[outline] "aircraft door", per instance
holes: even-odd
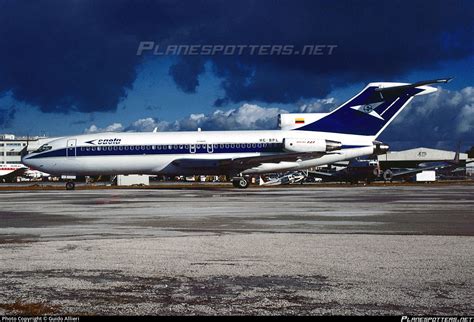
[[[67,140],[66,156],[67,158],[76,157],[76,146],[77,140],[75,139],[71,139]]]
[[[213,153],[213,144],[207,144],[207,152],[209,153]]]
[[[189,148],[189,152],[192,153],[196,153],[196,145],[194,144],[190,144]]]

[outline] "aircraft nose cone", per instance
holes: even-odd
[[[30,159],[28,155],[25,155],[21,157],[21,161],[24,165],[28,166],[32,166],[33,164],[32,160]]]

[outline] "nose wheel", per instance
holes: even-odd
[[[247,188],[249,185],[249,180],[243,177],[236,177],[232,179],[232,183],[234,187],[238,188],[243,189]]]
[[[66,190],[74,190],[75,188],[75,183],[71,181],[68,181],[66,184]]]

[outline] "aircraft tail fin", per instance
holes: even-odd
[[[300,130],[329,132],[370,136],[377,138],[383,131],[413,98],[415,96],[427,94],[437,91],[437,89],[426,85],[432,84],[445,83],[449,82],[452,78],[441,79],[417,82],[412,84],[402,83],[370,83],[361,92],[339,107],[327,115],[311,123],[293,130]]]
[[[23,157],[27,155],[28,154],[29,140],[29,135],[27,135],[26,146],[20,151],[20,155],[23,160]]]
[[[458,142],[457,151],[456,149],[455,155],[453,160],[448,162],[450,165],[455,166],[459,165],[460,163],[460,158],[461,142]]]
[[[455,154],[454,161],[455,164],[459,164],[460,162],[460,154],[461,146],[461,142],[459,142],[458,145],[457,149]]]

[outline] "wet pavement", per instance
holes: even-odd
[[[474,246],[474,186],[450,185],[436,186],[414,186],[253,188],[245,190],[227,188],[197,189],[38,191],[1,191],[0,198],[0,314],[25,314],[34,308],[38,314],[356,314],[473,314]]]

